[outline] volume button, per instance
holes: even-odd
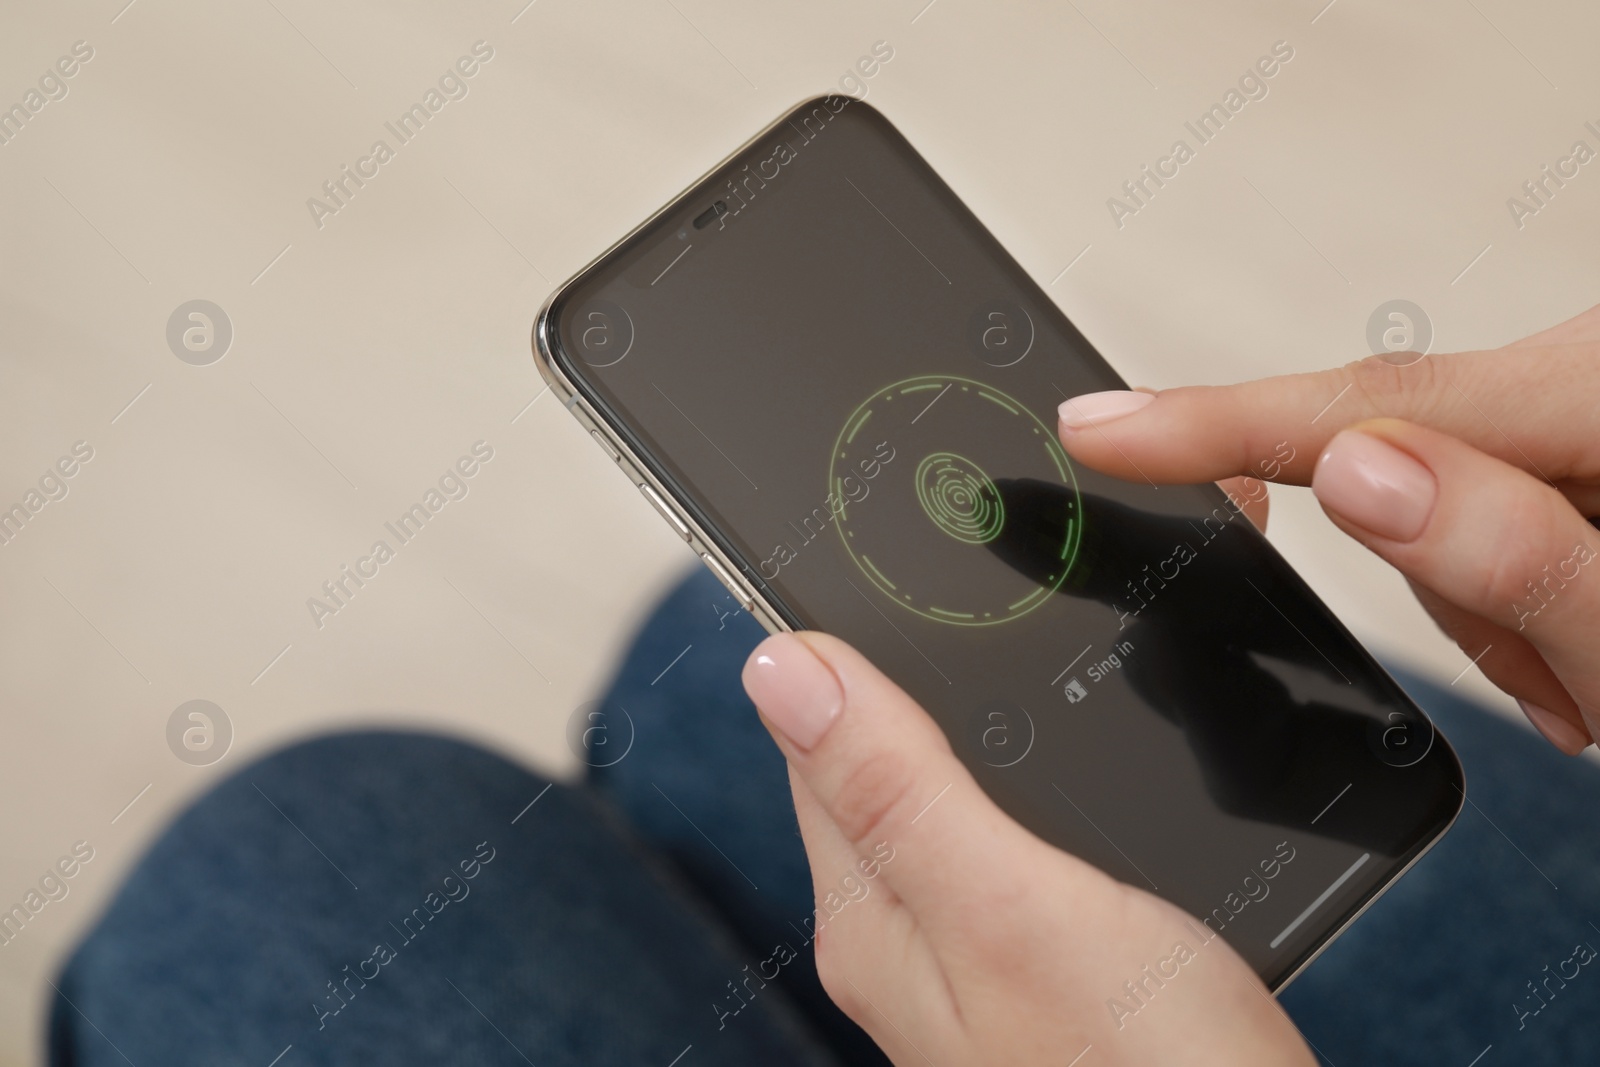
[[[599,429],[591,429],[590,432],[592,437],[613,460],[620,463],[621,457],[617,450],[612,446]]]
[[[639,488],[641,492],[684,540],[689,541],[691,536],[688,526],[651,486],[645,483],[640,483]]]
[[[701,559],[708,568],[728,590],[746,611],[752,610],[754,601],[753,596],[744,589],[742,584],[733,578],[723,566],[708,553],[701,553]]]

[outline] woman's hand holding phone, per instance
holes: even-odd
[[[798,820],[812,868],[820,928],[815,941],[819,973],[829,994],[901,1067],[1021,1064],[1139,1065],[1157,1063],[1293,1066],[1314,1063],[1308,1048],[1249,966],[1222,940],[1169,904],[1041,841],[1000,810],[978,786],[927,713],[851,647],[824,634],[804,633],[772,636],[755,649],[745,668],[744,683],[788,762]]]
[[[1574,755],[1600,736],[1600,535],[1590,520],[1600,514],[1600,306],[1501,350],[1426,357],[1380,356],[1324,372],[1283,376],[1232,386],[1089,394],[1061,404],[1063,443],[1075,460],[1108,473],[1170,484],[1249,476],[1312,487],[1333,523],[1405,574],[1422,605],[1492,682],[1517,699],[1533,725],[1557,748]],[[1264,457],[1293,456],[1267,473],[1253,469]]]
[[[825,634],[769,637],[748,660],[744,683],[785,756],[824,928],[816,939],[818,969],[832,998],[900,1064],[1070,1063],[1092,1048],[1095,1063],[1314,1063],[1302,1039],[1245,962],[1174,907],[1042,842],[1000,811],[978,787],[927,713],[855,651]],[[1427,358],[1377,357],[1331,371],[1274,378],[1234,386],[1091,394],[1062,404],[1062,441],[1074,459],[1105,472],[1169,483],[1221,480],[1262,527],[1266,501],[1241,478],[1310,485],[1335,524],[1404,573],[1422,604],[1492,681],[1517,698],[1533,725],[1560,750],[1575,754],[1600,735],[1600,670],[1592,651],[1600,622],[1600,539],[1591,518],[1600,514],[1600,306],[1503,350]],[[863,896],[840,897],[839,885],[876,885]],[[1270,472],[1255,469],[1264,456],[1281,459]]]

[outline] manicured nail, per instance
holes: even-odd
[[[819,742],[843,709],[843,692],[835,675],[800,639],[791,634],[779,634],[767,638],[747,660],[742,677],[746,691],[765,717],[799,749],[809,751]]]
[[[1058,412],[1061,425],[1066,429],[1075,430],[1105,423],[1132,413],[1142,408],[1155,399],[1153,394],[1133,391],[1113,390],[1085,394],[1071,398],[1059,405]]]
[[[1324,449],[1313,475],[1312,488],[1319,501],[1338,516],[1384,539],[1405,543],[1415,540],[1427,525],[1437,497],[1437,482],[1431,471],[1414,458],[1373,435],[1346,429],[1335,436]]]
[[[1576,755],[1585,749],[1590,742],[1590,738],[1565,719],[1539,706],[1518,698],[1517,703],[1535,729],[1556,748],[1569,755]]]

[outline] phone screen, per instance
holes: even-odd
[[[1274,989],[1449,825],[1461,803],[1459,766],[1444,740],[1218,488],[1117,480],[1071,463],[1056,438],[1056,405],[1076,394],[1126,385],[891,125],[869,106],[834,96],[803,105],[565,288],[550,310],[550,356],[792,626],[827,631],[853,644],[928,709],[991,797],[1038,836],[1176,904],[1225,937]]]

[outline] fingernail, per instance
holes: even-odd
[[[1590,742],[1590,738],[1565,719],[1533,703],[1518,698],[1517,703],[1535,729],[1556,748],[1569,755],[1579,754]]]
[[[1085,394],[1071,398],[1059,405],[1058,412],[1061,425],[1068,429],[1080,429],[1104,423],[1130,414],[1142,408],[1155,399],[1153,394],[1135,391],[1113,390]]]
[[[791,634],[779,634],[767,638],[747,660],[742,677],[746,691],[765,717],[799,749],[807,752],[820,741],[842,710],[843,692],[835,675],[800,639]]]
[[[1427,524],[1437,498],[1437,481],[1430,470],[1412,457],[1373,435],[1346,429],[1335,436],[1322,453],[1312,479],[1312,489],[1321,503],[1339,516],[1383,538],[1404,543],[1417,539]]]

